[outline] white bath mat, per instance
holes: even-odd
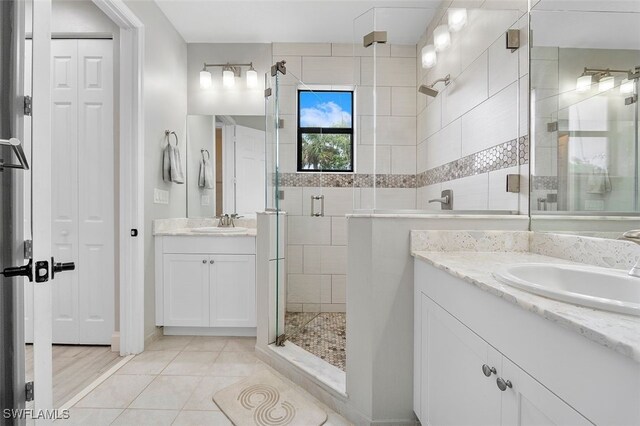
[[[327,419],[327,414],[318,405],[299,394],[290,386],[268,371],[262,371],[239,382],[229,386],[219,391],[213,396],[213,400],[236,426],[283,426],[287,425],[296,426],[319,426],[325,423]]]

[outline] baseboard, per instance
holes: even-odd
[[[160,338],[163,334],[163,327],[155,327],[153,331],[146,336],[144,342],[144,346],[145,348],[152,343]]]
[[[116,331],[112,334],[111,339],[111,351],[119,353],[120,351],[120,331]]]

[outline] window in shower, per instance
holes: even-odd
[[[354,137],[353,114],[354,96],[353,91],[321,90],[298,90],[298,132],[297,171],[302,172],[354,172]]]

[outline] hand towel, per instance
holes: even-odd
[[[587,193],[592,194],[604,194],[612,191],[612,186],[610,178],[607,169],[597,166],[593,166],[592,170],[588,178],[587,183]]]
[[[200,164],[198,183],[198,187],[206,189],[213,189],[214,187],[213,171],[211,165],[210,158],[210,154],[208,150],[201,150],[202,158]]]
[[[178,146],[178,138],[174,131],[168,134],[168,143],[163,152],[163,180],[166,182],[171,182],[179,184],[184,184],[184,175],[182,169],[182,165],[180,153]],[[170,138],[174,134],[176,144],[172,146]]]

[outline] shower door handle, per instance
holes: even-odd
[[[314,196],[312,194],[311,199],[311,216],[314,217],[324,217],[324,195]],[[321,201],[320,202],[320,213],[316,212],[315,205],[315,201],[317,200]]]

